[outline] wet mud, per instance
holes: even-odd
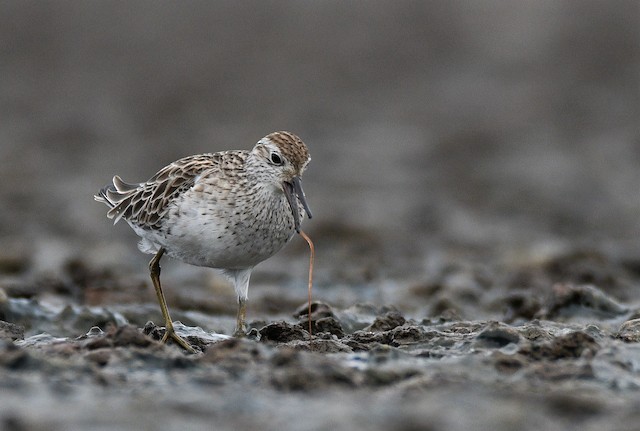
[[[620,301],[594,284],[576,284],[584,279],[585,254],[571,253],[535,265],[523,265],[504,278],[534,280],[542,286],[551,272],[564,271],[564,281],[530,293],[527,306],[505,285],[498,304],[486,300],[487,312],[501,308],[502,318],[479,320],[463,319],[453,308],[438,315],[406,313],[395,307],[360,303],[338,308],[318,299],[311,304],[312,333],[308,333],[308,307],[305,303],[285,317],[252,322],[247,338],[235,338],[194,325],[176,323],[176,331],[198,351],[191,355],[175,345],[160,342],[165,329],[151,321],[136,326],[145,319],[152,304],[133,310],[118,304],[53,306],[56,302],[42,292],[48,290],[64,302],[74,303],[72,289],[62,287],[69,282],[81,289],[92,287],[99,280],[115,289],[125,278],[80,268],[78,262],[65,266],[66,276],[58,280],[49,278],[36,295],[26,286],[4,289],[0,309],[0,381],[5,393],[13,393],[5,406],[4,429],[99,429],[103,423],[116,430],[152,426],[158,408],[166,429],[207,429],[215,418],[216,429],[325,429],[347,423],[355,429],[516,429],[562,429],[564,421],[596,427],[623,429],[635,420],[640,396],[640,308]],[[607,261],[595,272],[607,272],[608,288],[639,281],[626,265]],[[409,291],[418,298],[424,296],[424,288],[415,287]],[[38,415],[33,414],[31,402],[38,402]],[[452,308],[456,306],[456,294],[449,294]],[[484,276],[499,278],[485,269]],[[445,283],[438,290],[450,289]]]

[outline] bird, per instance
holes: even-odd
[[[154,255],[149,264],[149,272],[165,322],[164,344],[170,339],[191,353],[196,351],[175,331],[160,282],[160,260],[165,255],[192,265],[219,269],[232,281],[237,298],[236,326],[233,335],[237,337],[246,336],[246,308],[250,276],[256,265],[274,255],[300,231],[302,220],[313,217],[302,187],[301,178],[311,159],[307,147],[299,137],[287,131],[272,132],[259,140],[251,150],[233,150],[187,156],[167,165],[145,182],[129,183],[116,176],[93,197],[108,206],[107,217],[115,223],[123,219],[141,239],[137,245],[141,252]]]

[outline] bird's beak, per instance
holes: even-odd
[[[299,176],[294,176],[289,183],[288,181],[283,182],[283,188],[287,199],[290,205],[294,219],[294,221],[296,232],[300,233],[300,217],[298,204],[298,200],[303,206],[309,220],[312,216],[312,215],[308,205],[306,199],[301,183],[301,180]]]

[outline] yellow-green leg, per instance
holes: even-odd
[[[242,298],[238,298],[238,307],[236,327],[234,334],[234,337],[239,338],[247,336],[246,331],[246,325],[245,321],[246,315],[246,299]]]
[[[185,340],[175,333],[167,305],[161,288],[160,279],[160,275],[161,269],[159,263],[165,251],[162,247],[158,252],[149,263],[150,274],[157,296],[165,322],[165,333],[162,339],[162,343],[166,343],[170,338],[179,345],[191,353],[197,353]]]

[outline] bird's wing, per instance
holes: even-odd
[[[169,204],[181,194],[192,187],[200,175],[206,171],[218,171],[225,153],[191,155],[176,161],[163,168],[146,182],[133,184],[127,183],[117,176],[113,177],[113,184],[105,187],[95,196],[96,200],[106,203],[110,208],[106,215],[114,220],[114,224],[121,219],[147,229],[158,228],[161,224],[162,219],[168,210]]]

